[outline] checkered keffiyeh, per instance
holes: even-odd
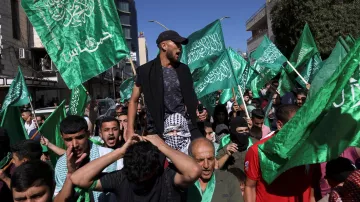
[[[330,202],[356,202],[360,201],[360,170],[357,170],[352,173],[345,181],[342,187],[336,187],[331,193],[329,199]]]
[[[187,150],[190,143],[190,137],[191,135],[187,124],[187,120],[180,114],[176,113],[171,115],[165,120],[165,126],[164,135],[165,143],[167,144],[174,149],[175,149],[182,152],[187,153]],[[175,134],[171,134],[172,131],[176,131],[176,136]]]

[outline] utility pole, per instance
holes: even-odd
[[[0,23],[0,64],[1,66],[2,52],[3,47],[2,42],[2,26]],[[0,18],[1,20],[1,16],[0,14]]]

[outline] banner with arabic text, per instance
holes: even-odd
[[[56,66],[65,82],[71,90],[91,78],[96,76],[110,68],[129,55],[129,51],[123,33],[115,4],[113,0],[64,0],[60,1],[46,0],[21,0],[24,10],[39,36],[51,59]]]

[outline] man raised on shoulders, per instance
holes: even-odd
[[[128,128],[125,136],[125,140],[135,134],[133,126],[137,110],[138,101],[140,97],[141,93],[143,93],[147,109],[147,127],[146,129],[148,134],[163,134],[164,130],[164,121],[172,114],[179,113],[187,119],[188,125],[191,135],[191,140],[202,136],[197,127],[197,115],[196,113],[198,101],[193,86],[193,82],[189,67],[184,64],[179,62],[182,51],[182,45],[187,44],[188,40],[182,37],[175,31],[169,30],[161,33],[156,41],[159,51],[159,55],[153,60],[141,66],[137,70],[137,75],[135,83],[129,103],[128,116]]]

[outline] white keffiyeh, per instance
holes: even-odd
[[[164,127],[165,125],[164,135],[165,143],[169,145],[171,147],[186,154],[188,154],[188,148],[190,144],[190,139],[191,135],[188,127],[187,120],[181,114],[177,113],[170,115],[165,121]],[[176,134],[173,132],[176,131]]]

